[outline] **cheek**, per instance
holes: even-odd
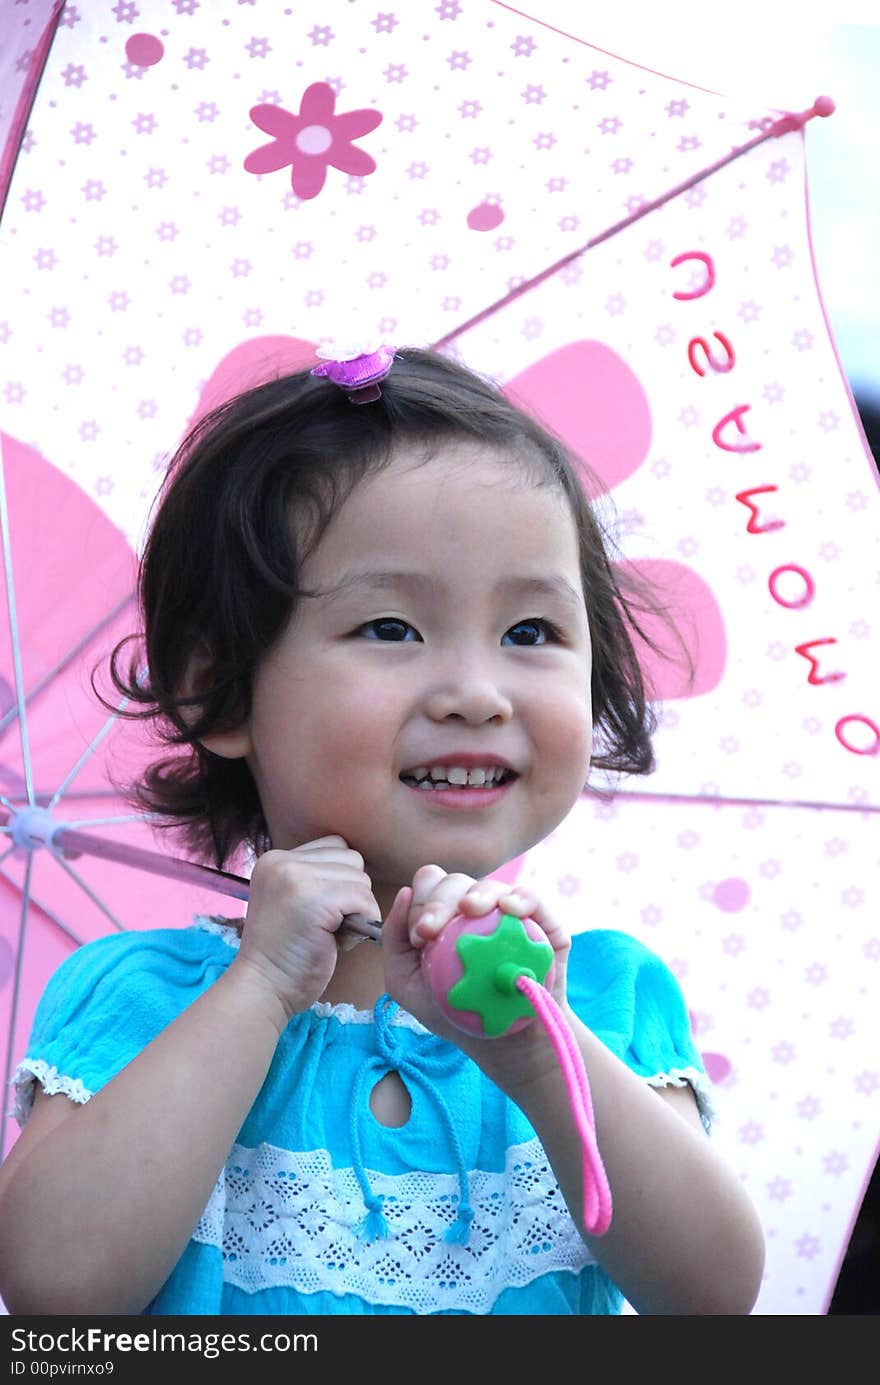
[[[566,688],[559,688],[553,698],[541,699],[538,710],[539,726],[538,734],[545,748],[547,758],[559,764],[582,761],[588,765],[592,746],[592,720],[589,690],[577,682]]]
[[[315,694],[319,706],[317,736],[326,747],[344,756],[347,771],[360,767],[373,766],[380,760],[384,765],[393,752],[394,740],[400,725],[396,703],[385,682],[358,677],[342,677],[336,680],[325,682]]]
[[[545,772],[542,776],[542,796],[555,805],[564,805],[565,812],[574,804],[583,792],[589,776],[592,750],[592,726],[589,706],[585,710],[582,702],[572,701],[569,706],[557,709],[557,716],[547,719],[545,726],[545,744],[548,748],[547,754],[539,756]]]

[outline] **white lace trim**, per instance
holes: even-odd
[[[321,1018],[334,1017],[342,1024],[374,1024],[374,1016],[372,1010],[360,1010],[348,1003],[331,1004],[323,1002],[316,1002],[309,1008]],[[396,1009],[390,1020],[391,1025],[409,1029],[417,1033],[427,1034],[431,1032],[412,1015],[401,1009]]]
[[[42,1060],[25,1058],[18,1066],[12,1080],[14,1105],[8,1114],[13,1116],[20,1126],[24,1125],[32,1109],[36,1084],[40,1083],[47,1095],[63,1094],[78,1104],[85,1104],[94,1093],[84,1085],[81,1080],[63,1075],[54,1067]]]
[[[363,1300],[423,1313],[449,1309],[484,1315],[505,1288],[521,1286],[555,1270],[576,1273],[595,1262],[569,1214],[538,1139],[508,1149],[504,1172],[471,1171],[468,1180],[474,1216],[467,1245],[449,1244],[443,1237],[456,1218],[460,1189],[455,1174],[410,1173],[394,1176],[368,1171],[372,1192],[382,1196],[389,1237],[370,1241],[359,1238],[357,1228],[365,1214],[363,1195],[353,1168],[334,1169],[326,1150],[293,1153],[265,1144],[254,1150],[235,1145],[192,1239],[222,1251],[224,1280],[249,1293],[275,1287],[291,1287],[301,1293],[355,1294]]]
[[[200,930],[221,938],[236,951],[240,945],[240,932],[222,916],[194,915],[192,924]]]
[[[668,1072],[656,1074],[646,1079],[649,1085],[657,1087],[673,1086],[678,1087],[689,1085],[693,1090],[701,1120],[705,1129],[709,1132],[716,1115],[712,1085],[707,1074],[692,1066],[681,1069],[672,1069]]]

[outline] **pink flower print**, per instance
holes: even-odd
[[[568,446],[575,459],[590,459],[580,478],[590,500],[614,489],[639,469],[649,457],[653,428],[648,398],[637,376],[618,354],[600,342],[580,340],[561,346],[535,361],[507,383],[504,393],[548,425]],[[695,698],[712,690],[721,680],[727,661],[727,639],[722,611],[715,595],[696,570],[670,559],[644,558],[632,563],[621,561],[622,570],[632,566],[638,577],[661,592],[694,663],[692,672],[660,620],[646,613],[633,641],[655,701]],[[594,382],[590,398],[585,404],[582,386],[584,378]],[[654,645],[666,653],[658,656]]]
[[[250,110],[250,117],[259,128],[272,136],[274,141],[251,152],[244,161],[244,169],[255,174],[273,172],[291,164],[291,185],[296,196],[303,200],[314,198],[324,187],[328,165],[349,174],[363,175],[375,172],[376,160],[351,142],[376,128],[382,121],[382,113],[376,110],[364,109],[334,114],[336,95],[330,84],[319,82],[309,86],[303,94],[299,112],[295,115],[275,105],[257,105]]]

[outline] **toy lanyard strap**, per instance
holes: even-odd
[[[514,983],[532,1005],[552,1044],[564,1077],[570,1106],[580,1138],[582,1151],[584,1226],[588,1234],[600,1237],[607,1231],[611,1221],[612,1201],[608,1179],[598,1147],[590,1089],[582,1055],[563,1013],[551,994],[533,977],[520,975]]]

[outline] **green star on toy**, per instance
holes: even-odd
[[[463,975],[448,992],[448,1002],[451,1007],[481,1015],[485,1037],[501,1037],[517,1019],[532,1017],[535,1012],[530,1002],[516,987],[517,977],[527,976],[542,984],[553,962],[553,950],[549,943],[536,942],[530,939],[520,919],[512,915],[503,914],[495,931],[490,935],[462,934],[456,942],[456,950],[463,966]]]

